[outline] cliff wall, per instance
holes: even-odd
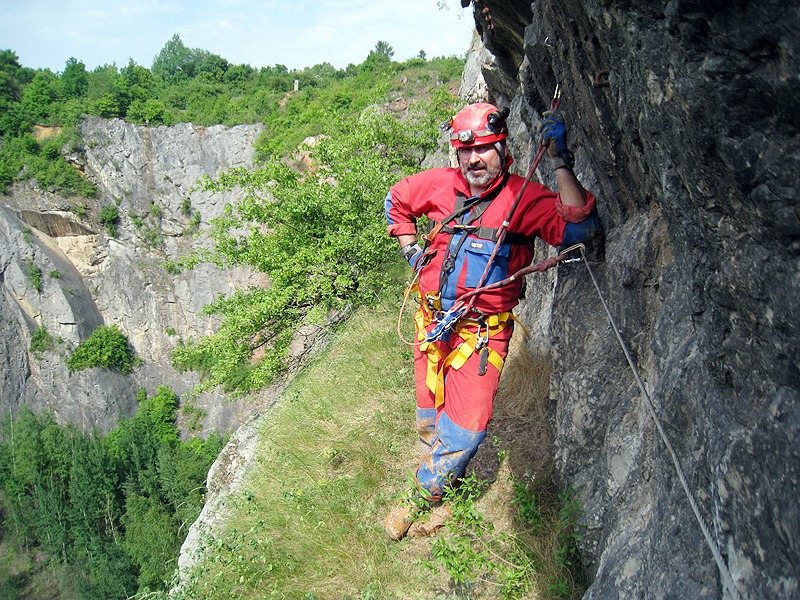
[[[590,265],[639,372],[711,538],[708,544],[584,265],[562,265],[555,276],[531,280],[524,320],[540,328],[531,344],[552,353],[556,465],[565,485],[573,487],[583,511],[581,549],[592,583],[585,598],[797,598],[798,588],[800,512],[795,498],[799,476],[800,375],[798,358],[800,223],[797,206],[800,165],[800,39],[796,34],[800,19],[797,2],[629,2],[625,1],[472,2],[480,41],[474,46],[461,93],[473,100],[484,99],[512,107],[513,150],[521,173],[525,173],[535,138],[535,125],[559,82],[579,178],[597,194],[604,235],[589,251]],[[542,177],[552,184],[552,175],[542,168]],[[721,568],[711,552],[717,546]]]
[[[166,266],[202,242],[197,235],[237,194],[212,194],[193,189],[200,176],[216,175],[226,168],[251,165],[261,126],[197,127],[189,124],[153,128],[90,117],[81,124],[82,151],[70,157],[98,187],[99,197],[91,201],[60,197],[34,183],[15,189],[0,208],[0,363],[4,375],[0,383],[0,410],[16,411],[23,405],[54,412],[58,420],[108,432],[120,417],[133,414],[137,389],[144,386],[152,395],[159,384],[171,386],[180,396],[196,384],[195,375],[176,373],[169,363],[170,350],[181,340],[214,331],[215,323],[200,313],[203,306],[235,286],[264,285],[263,279],[241,270],[223,271],[207,265],[178,273]],[[141,364],[129,377],[107,369],[96,368],[69,374],[65,365],[68,353],[100,324],[117,325],[128,338]],[[258,406],[268,402],[269,394],[234,402],[215,392],[191,399],[192,406],[203,412],[202,427],[207,430],[232,430]],[[29,351],[32,334],[42,325],[57,342],[52,349],[37,356]],[[115,206],[121,216],[112,235],[100,222],[99,213],[106,206]],[[31,267],[39,270],[42,283],[38,292],[30,276]]]

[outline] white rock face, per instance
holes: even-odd
[[[66,199],[38,187],[35,182],[16,189],[0,208],[0,345],[8,350],[1,353],[0,410],[16,410],[25,403],[35,410],[52,410],[60,422],[73,422],[82,427],[109,430],[119,417],[133,414],[136,390],[144,386],[152,395],[159,384],[171,386],[180,396],[196,384],[195,375],[177,373],[170,365],[170,352],[181,339],[197,338],[217,326],[200,312],[211,300],[236,288],[267,284],[265,277],[242,269],[220,270],[208,265],[174,275],[166,272],[166,261],[180,258],[203,240],[195,234],[242,194],[236,192],[221,194],[199,191],[195,186],[203,176],[215,177],[228,168],[253,166],[254,144],[264,128],[260,125],[197,127],[187,124],[156,128],[140,127],[121,121],[89,117],[81,124],[84,152],[71,158],[99,188],[98,200]],[[130,376],[95,368],[69,376],[65,364],[69,351],[101,324],[117,325],[128,338],[142,363]],[[193,401],[206,412],[205,429],[232,430],[256,408],[269,401],[265,395],[234,403],[225,401],[221,394],[208,393]],[[59,343],[39,358],[29,352],[31,336],[40,325]],[[116,234],[110,235],[98,221],[101,208],[116,205],[120,216]],[[37,268],[41,278],[40,291],[35,288],[30,272]]]

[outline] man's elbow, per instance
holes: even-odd
[[[561,246],[566,247],[585,242],[596,236],[600,230],[600,222],[595,212],[582,221],[577,223],[567,222]]]

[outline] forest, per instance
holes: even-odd
[[[186,47],[176,33],[147,68],[131,61],[126,66],[104,65],[88,72],[81,61],[69,57],[61,73],[23,67],[12,49],[0,51],[0,193],[12,194],[14,185],[28,181],[74,201],[76,219],[99,193],[68,158],[82,149],[76,127],[84,114],[123,119],[138,125],[159,126],[189,121],[197,125],[263,123],[267,129],[258,144],[259,168],[255,173],[236,172],[203,184],[209,189],[238,185],[248,190],[247,198],[214,226],[215,249],[210,255],[186,257],[179,268],[189,268],[198,260],[245,264],[267,273],[276,284],[270,290],[249,290],[208,309],[222,316],[224,336],[187,342],[172,358],[176,368],[200,371],[206,388],[221,387],[242,393],[265,386],[283,367],[283,352],[294,327],[308,318],[324,318],[328,311],[363,302],[385,283],[387,255],[380,199],[392,179],[418,169],[425,154],[437,148],[436,127],[455,101],[446,88],[460,77],[464,58],[420,56],[402,63],[392,61],[393,48],[380,41],[361,64],[338,70],[326,63],[294,71],[280,65],[258,69],[233,64],[208,51]],[[162,385],[152,397],[140,389],[136,414],[105,435],[58,424],[52,416],[25,410],[3,419],[0,429],[0,506],[3,532],[0,588],[4,597],[13,598],[31,588],[33,572],[52,597],[126,598],[166,592],[173,581],[180,545],[203,504],[206,473],[226,441],[223,435],[182,439],[175,420],[180,400],[172,390]],[[110,368],[126,375],[135,363],[118,331],[108,328],[70,357],[69,368]],[[320,171],[336,179],[336,187],[303,177],[284,160],[311,134],[326,138],[313,152]],[[386,112],[368,109],[387,101],[392,90],[411,82],[407,92],[425,96],[411,128]],[[272,235],[237,236],[231,233],[252,222],[269,225]],[[33,337],[32,354],[52,341],[43,330]],[[108,347],[111,339],[123,350],[114,358],[98,358]],[[251,359],[255,350],[266,343],[271,350],[257,365]],[[267,202],[262,191],[277,180],[272,197]],[[329,226],[334,212],[339,220],[338,227]],[[113,225],[114,217],[99,215]],[[355,236],[366,243],[352,245]]]
[[[439,57],[428,60],[421,51],[419,57],[402,63],[392,62],[393,50],[386,42],[379,42],[362,63],[338,70],[327,62],[294,71],[281,64],[256,69],[246,64],[231,64],[223,58],[205,50],[186,47],[177,33],[165,45],[148,68],[131,61],[123,67],[106,64],[87,72],[84,63],[71,56],[60,73],[21,66],[13,49],[0,50],[0,172],[0,192],[6,193],[14,181],[35,178],[41,187],[51,187],[68,195],[93,196],[96,192],[62,156],[79,144],[74,129],[83,114],[124,119],[135,124],[151,126],[190,122],[196,125],[264,123],[267,128],[260,147],[262,157],[287,154],[308,136],[322,134],[336,115],[352,115],[386,95],[392,78],[403,72],[423,68],[432,86],[460,75],[465,60],[457,57]],[[42,125],[62,128],[60,135],[37,141],[34,129]]]

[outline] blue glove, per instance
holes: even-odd
[[[417,271],[423,266],[420,260],[423,254],[422,248],[417,243],[413,243],[401,248],[401,252],[412,268]]]
[[[546,145],[548,149],[548,154],[552,157],[562,157],[568,154],[569,150],[567,144],[567,129],[565,124],[563,114],[557,110],[555,111],[547,111],[542,114],[543,118],[541,124],[541,141],[542,145]]]

